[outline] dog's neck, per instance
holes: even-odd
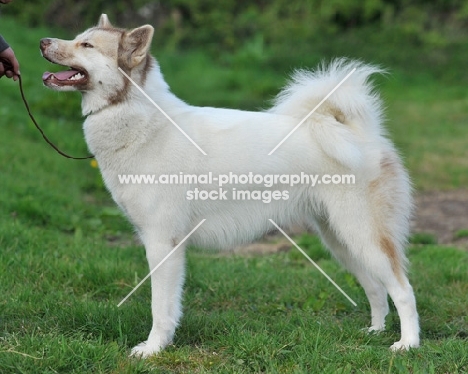
[[[128,152],[132,153],[160,134],[162,129],[168,126],[173,126],[166,116],[172,117],[178,113],[183,113],[189,106],[170,92],[169,87],[163,78],[157,62],[153,60],[152,66],[144,76],[141,71],[132,71],[128,74],[131,78],[145,93],[147,97],[120,72],[111,76],[118,80],[120,89],[119,98],[113,102],[107,97],[101,98],[99,94],[103,94],[103,86],[97,93],[93,90],[83,93],[82,109],[87,118],[84,125],[85,136],[90,150],[96,157],[100,163],[111,164],[116,157],[116,151],[120,156]],[[109,90],[109,95],[117,93]]]
[[[116,71],[112,76],[94,83],[94,85],[99,85],[100,87],[93,87],[93,89],[82,92],[82,114],[85,116],[96,114],[107,108],[124,102],[136,94],[140,95],[139,89],[133,85],[135,84],[151,97],[154,99],[159,98],[164,102],[170,97],[180,102],[169,90],[169,88],[162,75],[158,63],[152,56],[148,55],[146,59],[138,66],[130,70],[123,67],[122,71],[131,78],[132,82],[120,71]]]

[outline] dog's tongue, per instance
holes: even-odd
[[[75,70],[69,70],[67,71],[62,71],[54,73],[49,72],[45,72],[42,77],[43,80],[46,80],[50,78],[50,77],[54,77],[59,80],[62,81],[67,80],[73,76],[74,75],[79,73],[79,71]]]

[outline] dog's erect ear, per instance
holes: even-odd
[[[102,14],[100,17],[99,21],[97,26],[101,28],[109,28],[113,27],[108,18],[107,14]]]
[[[125,32],[122,37],[119,49],[119,59],[122,64],[130,69],[136,66],[142,62],[150,49],[154,30],[153,26],[145,25],[138,28]]]

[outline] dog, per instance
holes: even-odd
[[[58,91],[78,91],[82,93],[82,112],[86,119],[83,126],[87,145],[96,158],[105,183],[113,198],[134,226],[145,247],[149,268],[153,269],[172,251],[171,255],[151,276],[152,311],[153,323],[147,340],[132,349],[132,355],[145,357],[160,351],[171,342],[182,314],[181,301],[184,277],[184,255],[186,244],[206,248],[227,249],[248,243],[275,229],[271,221],[284,228],[298,224],[315,231],[337,260],[356,276],[368,297],[371,309],[371,331],[383,331],[388,308],[387,295],[393,300],[401,320],[401,339],[390,347],[395,350],[419,346],[419,323],[414,294],[407,277],[407,261],[404,250],[407,241],[412,203],[410,180],[397,152],[385,133],[382,123],[382,104],[370,81],[371,74],[382,72],[379,68],[356,61],[337,59],[314,70],[296,72],[270,109],[258,112],[190,106],[171,93],[150,50],[154,29],[149,24],[130,30],[113,27],[104,13],[97,24],[70,41],[48,38],[39,41],[43,57],[53,63],[69,67],[67,71],[43,74],[44,85]],[[197,181],[189,184],[121,183],[120,175],[230,175],[292,175],[303,173],[310,175],[355,175],[355,185],[305,184],[284,186],[277,180],[273,187],[282,193],[268,203],[258,199],[196,199],[193,192],[197,190],[215,193],[219,187],[213,179],[208,185]],[[248,181],[240,187],[253,194],[258,188],[263,197],[267,188]],[[230,179],[225,186],[232,193],[240,182]],[[342,81],[341,86],[311,114],[312,110]],[[186,235],[206,219],[185,241]],[[290,136],[271,152],[291,131]]]

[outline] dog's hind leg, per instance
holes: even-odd
[[[161,265],[161,261],[173,250],[177,244],[174,239],[160,237],[159,235],[150,231],[142,235],[142,239],[145,245],[150,271],[159,266],[151,275],[151,305],[153,322],[151,331],[146,341],[138,345],[132,349],[131,355],[145,357],[158,352],[171,342],[177,325],[182,314],[181,303],[182,288],[184,279],[185,249],[183,245],[179,246]]]
[[[336,254],[356,275],[362,273],[358,278],[365,288],[373,307],[375,318],[376,328],[382,321],[382,316],[386,311],[382,289],[378,283],[383,285],[394,302],[401,321],[401,340],[392,345],[392,349],[406,349],[419,346],[419,326],[415,300],[412,288],[405,273],[404,265],[406,261],[403,250],[404,239],[397,240],[398,230],[393,230],[393,237],[391,226],[376,216],[372,208],[385,209],[384,203],[376,208],[368,193],[357,188],[349,187],[344,187],[338,195],[330,193],[326,200],[327,223],[331,232],[335,233],[337,242],[342,244],[342,248],[348,250],[348,255]],[[394,219],[398,220],[398,212],[391,211],[396,215]]]
[[[350,252],[343,243],[339,241],[335,233],[330,228],[327,222],[321,218],[316,221],[316,228],[323,242],[330,250],[336,259],[356,277],[363,288],[370,304],[371,310],[371,325],[368,329],[369,332],[374,331],[378,332],[385,329],[385,318],[389,310],[387,296],[387,291],[381,282],[374,278],[357,259],[352,256]]]

